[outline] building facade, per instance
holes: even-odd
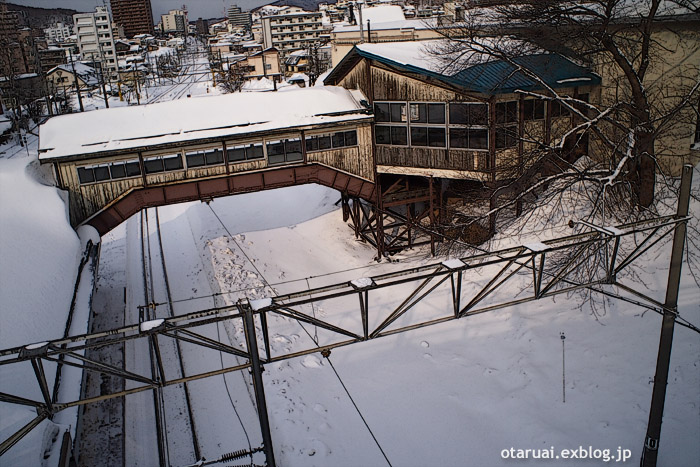
[[[323,38],[322,14],[319,12],[308,12],[303,10],[292,13],[285,13],[261,18],[263,37],[263,43],[265,48],[273,47],[280,51],[281,55],[284,59],[291,51],[306,49],[310,44],[322,42]]]
[[[232,5],[228,11],[228,16],[229,22],[232,27],[243,29],[247,31],[251,31],[252,23],[252,15],[250,11],[242,11],[241,8],[236,5]]]
[[[150,0],[110,0],[111,9],[114,21],[119,26],[123,26],[125,37],[129,38],[139,34],[154,34],[154,29],[152,9]]]
[[[61,43],[66,41],[73,33],[73,29],[71,25],[67,25],[63,23],[59,22],[51,27],[44,29],[45,39],[51,44]]]
[[[116,73],[118,66],[115,45],[112,34],[111,22],[108,11],[105,7],[96,7],[95,13],[81,13],[74,15],[75,32],[77,36],[79,51],[83,60],[93,60],[102,64],[107,71],[111,74]]]
[[[163,32],[167,33],[186,34],[188,25],[187,10],[177,9],[175,10],[171,10],[166,14],[161,16]]]

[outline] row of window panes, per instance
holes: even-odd
[[[307,152],[354,146],[357,145],[357,134],[356,130],[351,130],[352,131],[336,132],[331,134],[315,135],[307,136],[305,142]]]
[[[488,149],[488,130],[477,128],[457,128],[449,127],[449,139],[451,148],[468,149]],[[446,129],[443,127],[432,127],[410,126],[410,146],[417,147],[446,147]],[[383,144],[405,146],[409,146],[408,129],[404,126],[391,126],[377,125],[375,129],[376,144]]]
[[[138,159],[130,161],[114,163],[96,166],[78,168],[78,172],[80,183],[89,183],[129,177],[141,175]],[[276,164],[302,161],[303,156],[300,138],[266,142],[269,164]],[[357,135],[356,130],[311,136],[306,138],[306,144],[307,150],[311,151],[352,146],[357,145]],[[148,157],[144,159],[144,167],[146,174],[151,174],[184,169],[181,154],[171,154],[169,155]],[[224,164],[222,149],[214,148],[185,153],[186,164],[189,169]],[[227,157],[229,162],[238,162],[250,160],[259,160],[265,157],[262,143],[239,145],[227,148]]]
[[[80,167],[77,170],[80,183],[83,184],[111,180],[115,180],[137,176],[141,175],[140,165],[138,160],[129,160],[96,166]]]
[[[303,157],[301,142],[300,138],[294,138],[275,141],[266,142],[266,146],[269,164],[279,164],[302,161]]]
[[[488,103],[449,103],[449,123],[473,126],[488,126]],[[411,123],[441,124],[445,122],[445,103],[409,103]],[[403,123],[407,121],[406,103],[375,103],[375,122]],[[518,119],[518,101],[496,102],[495,115],[496,124],[516,123]],[[545,109],[545,101],[540,99],[528,99],[523,102],[523,114],[526,121],[544,119]],[[568,116],[568,109],[556,100],[552,104],[551,117]],[[589,96],[585,93],[578,98],[587,102]]]

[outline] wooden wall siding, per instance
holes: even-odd
[[[488,151],[449,150],[444,148],[434,148],[398,147],[377,145],[377,164],[381,165],[454,170],[475,171],[486,171],[486,165],[488,157]]]
[[[98,212],[107,205],[121,196],[133,188],[142,186],[142,181],[141,177],[137,177],[104,183],[97,183],[89,185],[84,185],[80,187],[79,191],[70,191],[70,203],[69,201],[71,223],[75,225],[87,218]]]
[[[366,59],[363,59],[337,84],[347,89],[360,89],[366,97],[372,101],[371,90],[371,85],[369,82],[367,68],[370,62]]]
[[[424,101],[447,102],[457,100],[464,100],[458,94],[436,86],[429,85],[419,80],[415,79],[387,70],[373,66],[372,69],[372,74],[374,93],[374,100]]]
[[[318,162],[323,164],[358,176],[367,180],[374,181],[374,171],[372,155],[372,137],[371,126],[367,125],[357,129],[358,146],[342,149],[323,151],[307,152],[307,158],[308,162]]]
[[[571,122],[571,116],[552,117],[551,126],[551,142],[554,146],[559,143],[559,139],[565,135],[572,127]]]

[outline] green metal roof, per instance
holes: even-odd
[[[486,94],[500,94],[511,93],[517,90],[531,91],[544,89],[543,83],[552,88],[560,88],[587,85],[596,85],[601,83],[600,76],[560,55],[552,53],[537,54],[514,58],[511,63],[503,60],[495,60],[470,66],[452,75],[441,74],[410,63],[400,63],[384,56],[368,52],[355,46],[323,82],[327,84],[334,84],[362,58],[366,58],[414,73],[420,74],[466,90]],[[534,74],[542,83],[527,74]],[[525,69],[528,73],[521,71],[518,67]]]

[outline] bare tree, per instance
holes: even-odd
[[[231,93],[240,91],[245,83],[244,71],[241,65],[237,62],[229,65],[227,69],[220,72],[217,77],[218,86],[226,93]]]
[[[623,206],[637,206],[636,213],[645,212],[653,204],[656,174],[675,168],[668,161],[681,159],[666,144],[681,137],[690,144],[692,135],[687,134],[697,116],[697,106],[700,86],[698,64],[700,37],[696,27],[676,30],[671,20],[700,20],[697,4],[689,0],[523,0],[490,3],[490,7],[467,9],[464,18],[437,29],[448,39],[432,50],[447,71],[455,71],[489,60],[501,60],[511,66],[514,73],[525,75],[538,84],[538,92],[519,90],[520,94],[550,102],[558,109],[572,114],[573,129],[545,144],[535,135],[521,134],[513,136],[537,144],[537,148],[528,152],[515,164],[499,168],[502,178],[511,182],[497,189],[493,197],[512,194],[504,207],[492,202],[491,216],[500,209],[534,199],[546,187],[563,180],[570,182],[558,184],[563,188],[580,181],[585,181],[594,213],[628,212]],[[600,98],[592,100],[578,96],[561,95],[529,65],[526,56],[544,52],[554,52],[589,66],[603,76]],[[588,151],[579,148],[587,141]],[[590,157],[580,159],[582,152]]]
[[[309,77],[309,85],[313,87],[319,76],[329,69],[330,65],[330,57],[321,52],[322,45],[318,42],[310,42],[306,50],[307,56],[307,73]]]

